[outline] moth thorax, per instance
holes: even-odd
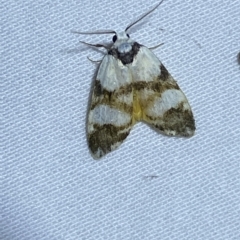
[[[127,53],[131,51],[132,49],[132,44],[125,42],[123,43],[121,43],[118,47],[118,52],[121,53]]]

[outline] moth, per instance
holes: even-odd
[[[182,136],[189,137],[193,135],[195,130],[195,122],[191,108],[186,97],[176,82],[164,66],[149,48],[131,39],[128,32],[131,27],[156,9],[163,1],[163,0],[151,10],[140,17],[126,28],[124,32],[117,33],[112,30],[92,32],[74,32],[80,34],[114,34],[112,39],[114,41],[110,47],[100,44],[91,44],[80,41],[82,43],[96,47],[102,47],[106,49],[107,53],[101,61],[94,83],[87,123],[87,134],[88,144],[93,158],[98,159],[117,148],[127,137],[134,124],[139,121],[143,121],[166,135],[173,136]]]

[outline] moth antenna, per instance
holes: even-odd
[[[160,7],[158,6],[162,4],[161,3],[165,0],[160,1],[153,9],[152,9],[146,13],[145,13],[136,20],[128,25],[125,30],[125,32],[128,32],[126,31],[138,22],[140,21],[145,17],[151,13],[158,7]]]
[[[102,47],[106,49],[106,50],[110,49],[106,46],[101,44],[91,44],[83,41],[79,41],[79,42],[87,45],[93,47],[101,48]]]
[[[72,33],[79,34],[83,34],[87,35],[88,33],[88,35],[93,34],[116,34],[116,32],[112,30],[98,30],[96,31],[91,31],[83,32],[75,31],[71,31]]]
[[[89,57],[87,55],[88,60],[92,62],[93,63],[99,63],[103,60],[93,60]]]
[[[165,43],[161,43],[157,45],[152,47],[147,47],[152,50],[157,48],[163,45]]]

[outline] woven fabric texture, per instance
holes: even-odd
[[[94,49],[79,43],[79,40],[91,43],[110,43],[112,35],[79,35],[71,33],[71,29],[84,31],[110,29],[121,32],[133,20],[158,3],[153,0],[147,1],[139,0],[87,1],[89,0],[51,1],[44,0],[26,1],[3,0],[0,7],[1,31],[0,45],[1,51],[0,73],[1,87],[1,217],[0,240],[80,240],[149,239],[153,240],[206,239],[240,239],[240,66],[237,60],[237,55],[240,50],[240,1],[195,0],[197,1],[166,0],[150,15],[133,27],[130,32],[131,38],[144,45],[151,47],[165,43],[153,51],[177,81],[190,103],[195,117],[197,130],[195,136],[189,139],[169,137],[159,134],[144,123],[137,124],[120,148],[98,161],[91,159],[86,140],[86,117],[91,87],[98,64],[89,61],[87,57],[97,61],[103,57],[104,49]]]

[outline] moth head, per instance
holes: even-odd
[[[130,37],[128,33],[124,32],[120,33],[116,33],[112,38],[113,43],[114,43],[119,40],[119,41],[123,40],[121,41],[125,41],[129,39]]]
[[[118,49],[119,52],[122,53],[126,53],[132,50],[132,45],[134,41],[130,39],[130,38],[129,34],[125,32],[120,32],[122,33],[116,33],[113,37],[112,39],[113,43],[113,48]]]

